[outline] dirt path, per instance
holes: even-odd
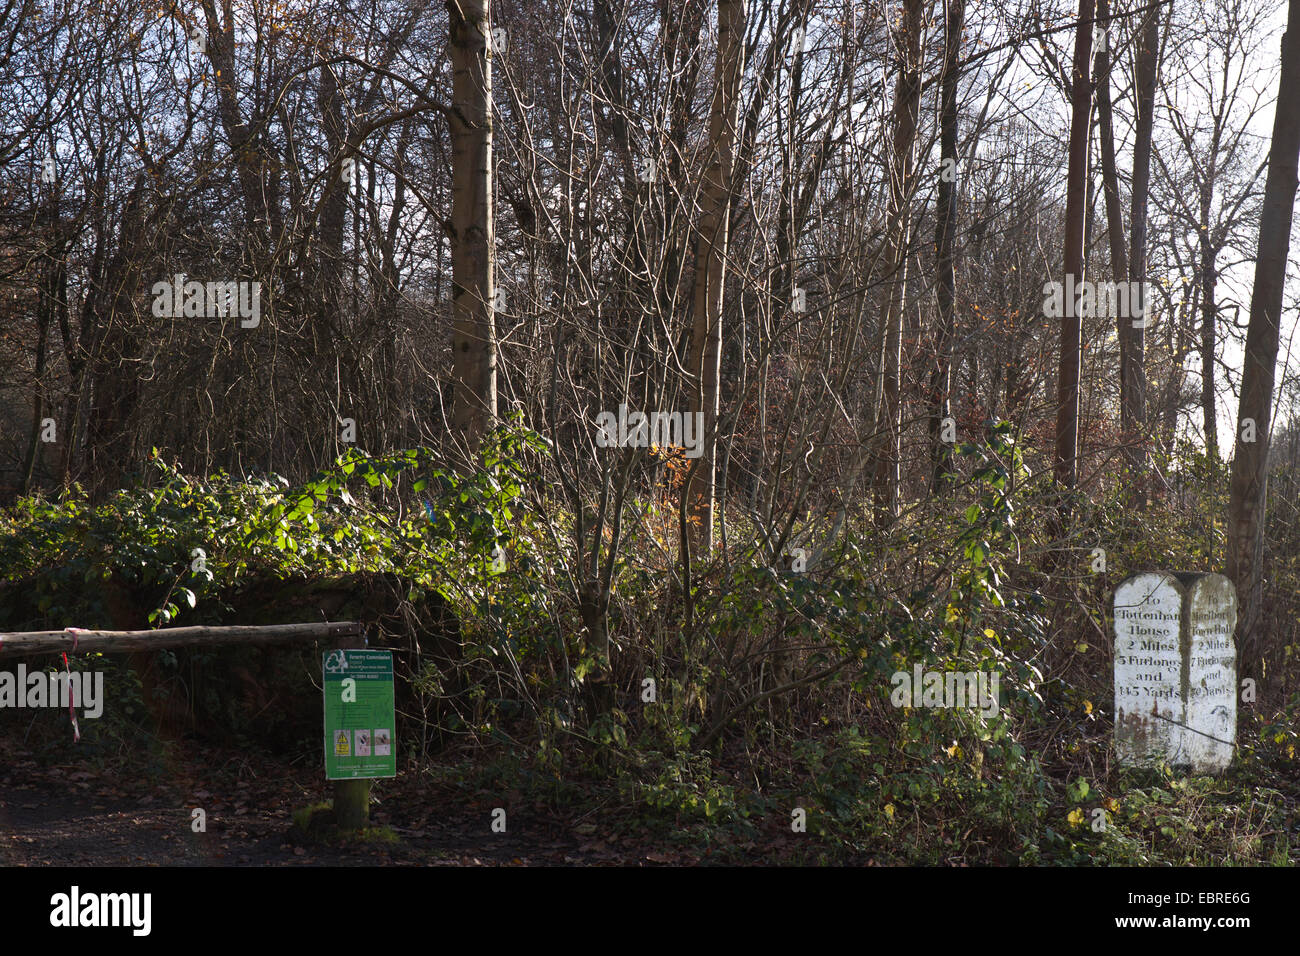
[[[597,835],[595,826],[581,818],[562,821],[511,803],[510,795],[444,801],[414,780],[383,781],[376,789],[371,822],[389,827],[399,840],[340,848],[298,842],[292,832],[292,811],[329,798],[330,790],[319,768],[299,769],[264,759],[247,759],[207,748],[170,761],[165,777],[151,782],[127,779],[110,770],[98,772],[79,766],[39,766],[31,754],[0,741],[0,866],[155,866],[433,865],[506,866],[586,864],[657,865],[703,862],[698,852],[665,851],[661,841],[635,836]],[[492,833],[490,825],[493,806],[510,805],[507,833]],[[193,809],[206,811],[206,832],[193,832]]]

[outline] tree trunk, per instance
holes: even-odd
[[[697,379],[693,412],[703,412],[705,445],[701,458],[697,460],[688,491],[694,515],[699,519],[699,537],[707,550],[712,548],[716,481],[717,421],[720,405],[719,383],[721,367],[722,310],[737,118],[745,51],[745,0],[719,0],[717,65],[710,120],[709,154],[701,190],[702,211],[696,250],[691,364],[690,369]]]
[[[925,9],[923,0],[904,0],[901,29],[896,35],[899,63],[893,107],[893,138],[889,177],[888,275],[890,286],[886,308],[882,318],[882,349],[880,360],[876,432],[881,450],[877,460],[876,489],[877,515],[880,519],[897,515],[900,489],[902,410],[900,396],[902,355],[901,350],[907,279],[910,219],[907,208],[913,180],[913,152],[919,116],[922,23]]]
[[[957,222],[957,120],[957,96],[960,73],[959,61],[965,0],[946,0],[945,55],[941,93],[940,125],[941,161],[936,216],[938,328],[936,339],[936,368],[930,385],[934,404],[930,427],[933,461],[932,491],[939,493],[953,472],[951,462],[952,446],[942,440],[942,421],[951,414],[952,350],[955,321],[955,266],[954,239]]]
[[[1192,294],[1191,301],[1180,306],[1176,315],[1171,316],[1172,329],[1166,329],[1171,359],[1169,363],[1170,373],[1163,392],[1160,432],[1160,447],[1167,453],[1173,453],[1176,428],[1181,405],[1185,378],[1184,365],[1192,346],[1191,334],[1184,334],[1184,329],[1189,327],[1190,317],[1196,314],[1199,308],[1200,286],[1195,283],[1191,283]]]
[[[86,427],[88,456],[94,488],[114,487],[132,467],[133,428],[141,394],[140,321],[136,304],[141,281],[141,270],[147,257],[146,244],[151,238],[146,227],[144,174],[140,172],[122,207],[117,247],[105,271],[105,299],[98,302],[102,310],[93,327],[96,334],[91,348],[90,377],[91,399]]]
[[[37,314],[37,337],[32,399],[33,405],[28,449],[23,467],[21,487],[23,494],[30,494],[34,479],[36,462],[40,454],[42,425],[45,409],[47,355],[48,337],[53,318],[58,313],[60,297],[63,293],[63,277],[66,270],[66,244],[61,235],[62,229],[57,196],[50,198],[50,222],[47,240],[50,244],[49,260],[44,267],[40,284]]]
[[[1297,182],[1297,162],[1300,157],[1300,5],[1300,0],[1289,0],[1287,31],[1282,42],[1281,72],[1260,227],[1237,430],[1237,440],[1230,482],[1228,575],[1236,583],[1239,599],[1238,632],[1242,675],[1258,677],[1264,673],[1265,655],[1272,649],[1265,646],[1260,626],[1263,579],[1262,555],[1267,492],[1270,416],[1279,339],[1279,328]],[[1255,433],[1253,443],[1241,439],[1248,419],[1254,419]]]
[[[1110,249],[1112,280],[1118,284],[1127,280],[1128,266],[1124,241],[1123,226],[1116,160],[1112,103],[1109,90],[1111,63],[1108,33],[1103,33],[1096,54],[1096,90],[1103,191],[1108,226],[1107,235]],[[1098,29],[1109,27],[1109,0],[1097,0]],[[1122,355],[1124,351],[1124,323],[1121,319],[1119,335]]]
[[[1135,98],[1136,128],[1133,161],[1129,261],[1128,277],[1147,290],[1146,263],[1147,214],[1156,82],[1158,74],[1160,35],[1158,6],[1151,6],[1143,20],[1137,53]],[[1132,431],[1135,444],[1127,445],[1129,466],[1138,477],[1145,476],[1148,465],[1146,438],[1146,404],[1145,329],[1130,322],[1120,323],[1121,362],[1121,424],[1126,436]],[[1140,509],[1145,507],[1146,493],[1143,480],[1130,482],[1130,501]]]
[[[217,112],[231,149],[245,203],[248,237],[257,246],[263,246],[267,234],[268,220],[267,192],[263,172],[263,137],[244,119],[238,102],[235,51],[236,42],[233,9],[229,0],[222,3],[222,10],[219,14],[214,0],[201,0],[207,27],[207,55],[217,75]]]
[[[1201,399],[1207,458],[1212,464],[1219,461],[1217,434],[1217,407],[1215,383],[1215,369],[1217,305],[1216,295],[1217,277],[1216,253],[1208,234],[1212,181],[1208,174],[1202,186],[1200,232],[1201,263],[1200,270],[1202,319],[1200,333],[1200,349],[1202,384]]]
[[[342,304],[341,286],[343,271],[343,239],[348,200],[352,186],[342,183],[342,165],[332,168],[324,187],[320,217],[320,241],[318,248],[319,290],[322,323],[338,321]],[[319,101],[323,131],[326,139],[327,155],[331,160],[338,159],[344,151],[346,140],[343,102],[334,65],[326,63],[319,67]]]
[[[497,415],[497,345],[494,324],[494,234],[492,180],[492,100],[489,38],[490,24],[488,0],[449,0],[450,52],[453,70],[453,100],[449,120],[452,144],[452,208],[450,238],[453,270],[453,427],[473,451]]]
[[[1065,289],[1080,288],[1083,280],[1084,227],[1091,90],[1090,61],[1095,0],[1080,0],[1072,76],[1072,116],[1070,133],[1063,266]],[[1073,489],[1077,482],[1078,425],[1080,400],[1081,344],[1081,320],[1077,300],[1064,303],[1061,320],[1055,474],[1058,487]],[[1068,518],[1070,505],[1064,504],[1061,518]]]
[[[1103,188],[1111,264],[1112,281],[1119,285],[1129,279],[1115,148],[1113,113],[1110,92],[1111,55],[1108,32],[1100,32],[1096,59],[1096,92]],[[1129,380],[1133,334],[1138,331],[1134,327],[1132,309],[1127,316],[1119,309],[1116,318],[1120,360],[1120,409],[1122,450],[1131,476],[1137,477],[1135,451],[1140,439],[1133,419]],[[1109,0],[1097,0],[1098,30],[1109,30]],[[1138,483],[1134,480],[1128,487],[1133,487]]]
[[[31,493],[35,469],[41,443],[42,421],[45,406],[44,401],[48,330],[50,326],[51,313],[54,308],[48,289],[49,280],[44,280],[40,296],[40,303],[37,316],[37,338],[32,400],[33,406],[28,448],[23,467],[21,488],[24,495]]]

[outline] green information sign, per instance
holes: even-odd
[[[393,667],[391,651],[364,649],[339,649],[324,653],[323,671],[326,777],[330,780],[396,777]]]

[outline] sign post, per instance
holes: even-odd
[[[396,776],[396,760],[392,652],[386,650],[339,648],[324,653],[323,662],[325,768],[327,779],[335,781],[334,807],[337,826],[342,830],[360,830],[368,824],[370,779]]]

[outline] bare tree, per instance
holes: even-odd
[[[926,4],[921,0],[904,0],[902,21],[894,37],[898,65],[892,114],[893,129],[888,174],[888,211],[886,268],[890,284],[880,330],[881,345],[877,391],[877,434],[881,440],[875,491],[881,516],[897,514],[899,501],[902,424],[901,382],[902,342],[909,256],[910,220],[909,204],[914,184],[914,150],[919,118],[921,83],[921,50]]]
[[[693,410],[704,413],[705,452],[695,465],[688,492],[694,500],[692,509],[700,521],[699,533],[706,549],[712,548],[716,489],[716,457],[722,347],[722,320],[737,117],[741,82],[744,72],[746,19],[745,0],[719,0],[717,19],[717,53],[708,142],[695,261],[695,283],[690,371],[698,380]]]
[[[1266,644],[1258,628],[1264,579],[1263,542],[1267,495],[1270,428],[1282,306],[1300,158],[1300,0],[1289,0],[1287,28],[1282,43],[1280,76],[1259,237],[1246,347],[1246,359],[1238,417],[1236,452],[1232,464],[1228,520],[1229,542],[1227,573],[1235,581],[1239,597],[1238,640],[1243,675],[1262,676],[1267,655],[1275,648]]]
[[[1094,20],[1095,0],[1080,0],[1071,81],[1072,103],[1063,262],[1063,280],[1066,288],[1076,287],[1081,290],[1084,277],[1084,242],[1085,194],[1088,160],[1088,129],[1091,107],[1090,61]],[[1078,303],[1070,302],[1062,311],[1061,323],[1055,470],[1058,485],[1065,489],[1073,489],[1077,482],[1077,464],[1080,394],[1080,375],[1082,322]]]
[[[1220,0],[1195,12],[1196,22],[1187,26],[1171,60],[1178,65],[1178,87],[1165,89],[1166,111],[1179,148],[1155,153],[1162,181],[1163,203],[1183,234],[1195,237],[1194,271],[1199,285],[1200,324],[1199,333],[1202,428],[1209,461],[1219,462],[1217,369],[1221,360],[1220,314],[1231,304],[1222,301],[1219,280],[1224,267],[1223,253],[1240,242],[1241,228],[1253,220],[1264,163],[1262,156],[1256,161],[1252,121],[1264,104],[1264,85],[1250,82],[1255,74],[1250,53],[1252,39],[1258,36],[1265,12],[1260,4]]]
[[[497,416],[497,343],[494,318],[495,294],[495,256],[492,142],[491,31],[488,0],[447,0],[453,73],[453,99],[450,114],[452,164],[452,209],[449,229],[453,268],[453,321],[452,340],[454,380],[453,425],[472,449]]]
[[[1130,241],[1128,261],[1128,278],[1143,284],[1145,306],[1149,299],[1147,235],[1151,150],[1154,123],[1155,95],[1159,69],[1160,47],[1159,7],[1153,4],[1146,12],[1141,23],[1135,60],[1135,135],[1130,206]],[[1130,321],[1120,321],[1121,364],[1121,425],[1130,466],[1138,476],[1144,475],[1147,469],[1145,324],[1145,317],[1140,325]],[[1139,481],[1133,485],[1133,499],[1139,508],[1145,504],[1145,486]]]
[[[941,427],[951,411],[952,371],[952,346],[955,328],[956,275],[954,246],[957,223],[957,189],[958,165],[957,95],[960,76],[959,60],[964,19],[965,0],[945,0],[946,11],[944,32],[945,48],[941,93],[940,120],[941,163],[936,214],[937,306],[936,365],[931,384],[935,404],[931,424],[931,439],[933,450],[933,468],[932,487],[937,491],[951,475],[951,444],[942,440]]]

